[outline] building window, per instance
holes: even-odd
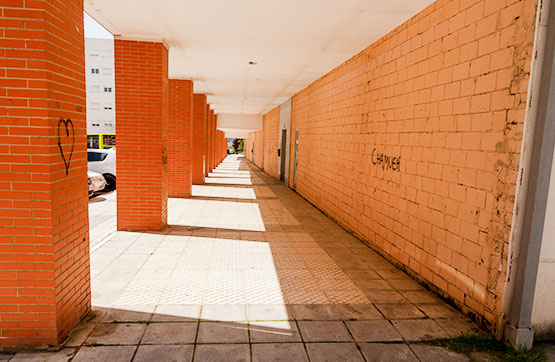
[[[95,127],[100,127],[100,124],[98,123],[92,123],[92,126]]]
[[[113,108],[111,104],[105,104],[104,106],[104,110],[112,110]]]
[[[100,108],[100,104],[98,103],[91,103],[90,106],[91,109],[94,110],[99,110]]]
[[[94,57],[98,57],[99,55],[99,51],[97,50],[91,50],[90,55],[90,56]]]
[[[90,91],[93,92],[99,92],[100,88],[100,86],[96,85],[94,85],[90,87]]]
[[[103,50],[102,52],[102,56],[105,58],[110,57],[112,57],[113,52],[110,50]]]
[[[103,68],[103,74],[106,75],[112,75],[112,68]]]
[[[104,87],[104,92],[112,92],[112,88],[110,87]]]
[[[113,123],[111,122],[105,122],[104,125],[106,127],[112,127],[113,125]]]
[[[94,74],[99,74],[99,69],[97,68],[91,68],[91,73]]]

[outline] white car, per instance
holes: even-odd
[[[89,197],[91,197],[94,193],[95,192],[100,191],[104,189],[106,185],[106,181],[104,177],[99,173],[91,171],[87,171],[88,177],[88,183]]]
[[[116,187],[116,153],[115,149],[88,149],[88,169],[91,171],[97,172],[103,175],[106,181],[105,191],[113,191]]]

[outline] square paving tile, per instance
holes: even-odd
[[[253,362],[308,362],[306,351],[302,343],[290,343],[286,344],[256,344],[252,345],[252,357]]]
[[[448,335],[440,325],[433,320],[429,319],[421,319],[417,320],[396,320],[392,321],[393,324],[406,341],[420,341],[441,338],[447,338]]]
[[[71,348],[64,348],[59,351],[51,352],[21,352],[16,354],[15,356],[11,355],[0,355],[0,361],[9,361],[7,360],[18,362],[42,362],[46,361],[59,362],[66,362],[71,360],[71,358],[75,356],[75,349]],[[12,358],[10,357],[14,357],[10,360],[9,358],[3,359],[4,356]]]
[[[131,345],[138,344],[144,332],[146,325],[144,324],[112,324],[97,324],[85,341],[85,344],[90,345]]]
[[[472,333],[480,333],[480,331],[476,325],[467,320],[442,319],[436,319],[436,322],[444,329],[448,336],[452,338],[460,336],[461,334]]]
[[[382,314],[371,304],[343,304],[341,305],[332,305],[333,309],[338,318],[342,320],[366,320],[383,319]]]
[[[64,342],[64,346],[79,346],[83,343],[94,328],[95,324],[86,323],[82,323],[72,330],[67,338]]]
[[[155,305],[150,306],[122,306],[114,307],[106,311],[103,315],[101,321],[102,323],[125,322],[140,322],[150,321],[150,320],[155,309]]]
[[[296,323],[293,321],[269,321],[265,322],[252,322],[249,324],[250,336],[251,342],[296,342],[301,341],[300,335]]]
[[[90,347],[84,346],[79,349],[72,362],[97,362],[101,361],[120,362],[129,362],[133,357],[136,347],[134,346],[94,346]]]
[[[303,341],[318,342],[316,341],[335,342],[352,341],[352,339],[343,323],[338,321],[299,321],[298,324]]]
[[[384,316],[388,319],[402,319],[419,318],[423,318],[426,316],[412,304],[404,303],[400,303],[398,304],[376,304],[376,306]]]
[[[275,321],[294,320],[294,315],[292,307],[289,305],[280,304],[276,305],[247,305],[247,316],[249,321]]]
[[[197,329],[197,322],[187,322],[185,323],[154,323],[147,326],[146,330],[141,342],[143,344],[177,344],[194,343]]]
[[[354,340],[358,342],[383,342],[400,341],[402,340],[401,336],[388,320],[376,320],[372,321],[352,321],[346,322],[347,327],[353,336]]]
[[[471,361],[465,355],[459,354],[442,347],[425,345],[411,345],[412,349],[421,361],[448,362],[466,362]]]
[[[361,344],[358,344],[367,362],[390,362],[394,361],[399,362],[420,362],[416,356],[406,344],[378,343],[365,343]]]
[[[363,292],[372,303],[406,303],[408,302],[404,296],[400,292],[393,290],[378,290],[364,289]]]
[[[192,360],[194,345],[181,345],[177,346],[161,345],[140,345],[133,360],[135,362],[150,362],[154,361],[161,362],[189,362]]]
[[[311,362],[335,362],[339,361],[346,362],[363,362],[364,360],[360,352],[357,348],[355,344],[351,343],[311,343],[306,345],[309,357]]]
[[[181,306],[163,305],[158,305],[151,319],[153,321],[191,321],[198,320],[200,316],[201,305],[185,305]]]
[[[339,319],[334,310],[331,304],[309,304],[305,305],[291,305],[296,320],[335,320]]]
[[[248,329],[248,325],[246,324],[233,323],[215,322],[200,322],[197,343],[245,343],[249,342]]]
[[[394,288],[397,290],[404,291],[426,291],[426,289],[421,285],[417,282],[413,280],[399,279],[390,279],[392,280],[388,280],[389,284]]]
[[[250,362],[250,354],[249,345],[245,344],[213,344],[211,345],[197,345],[195,351],[195,355],[194,362]]]
[[[202,305],[201,318],[202,320],[219,321],[247,321],[246,305]]]
[[[402,293],[409,302],[414,304],[423,303],[438,303],[442,302],[441,299],[434,295],[430,292],[425,290],[421,291],[403,291]]]
[[[444,303],[439,303],[437,304],[417,304],[416,306],[428,316],[431,318],[437,318],[458,319],[464,319],[463,314],[450,307]]]

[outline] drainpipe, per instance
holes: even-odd
[[[533,341],[533,331],[531,327],[531,320],[542,239],[555,142],[555,65],[554,60],[555,26],[555,0],[538,0],[534,47],[521,154],[519,174],[515,199],[515,208],[511,238],[511,247],[504,309],[506,318],[505,337],[514,347],[531,348]]]

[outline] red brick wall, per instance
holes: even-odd
[[[253,136],[254,144],[254,158],[253,163],[257,166],[262,169],[264,169],[264,131],[260,131],[254,132],[254,138]]]
[[[168,138],[168,193],[169,197],[190,197],[192,185],[192,119],[193,97],[193,82],[188,80],[169,79],[169,115]]]
[[[202,94],[194,94],[193,107],[193,184],[204,184],[204,175],[203,171],[204,167],[203,165],[205,142],[206,114],[206,95]]]
[[[117,197],[117,218],[118,230],[159,230],[167,224],[167,138],[168,116],[168,50],[161,42],[137,41],[114,39],[116,105],[116,132],[118,136],[117,155],[118,188]]]
[[[280,106],[278,106],[264,116],[263,121],[264,149],[264,171],[270,175],[275,177],[279,177],[279,159],[278,155],[279,139]]]
[[[526,100],[535,18],[535,0],[440,0],[293,97],[292,130],[299,129],[297,191],[331,217],[416,277],[493,329],[501,320],[501,306],[506,273],[508,246]],[[378,153],[401,162],[383,167],[378,162]],[[290,181],[292,185],[294,156],[290,158]],[[291,142],[291,156],[295,152]]]
[[[49,1],[5,1],[0,4],[2,28],[0,35],[2,40],[0,80],[0,204],[0,350],[23,345],[57,344],[90,309],[90,284],[89,261],[86,135],[83,18],[83,2],[74,0],[53,0]],[[72,120],[67,129],[63,122],[59,128],[60,119]]]

